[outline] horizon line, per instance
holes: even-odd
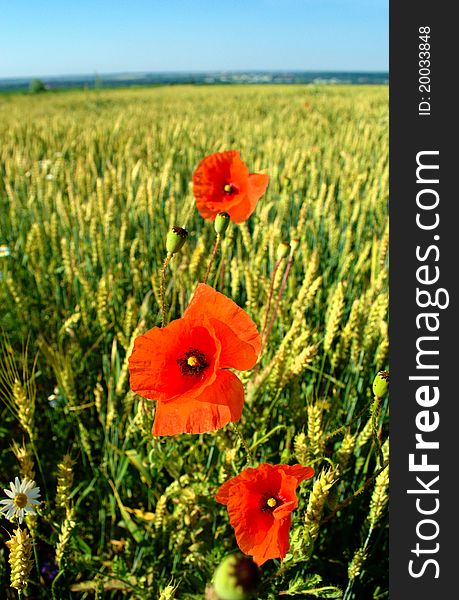
[[[354,74],[359,73],[372,74],[389,75],[389,70],[371,69],[300,69],[296,68],[268,69],[260,69],[254,68],[242,69],[238,68],[236,69],[195,69],[151,70],[129,71],[113,71],[101,72],[97,71],[89,72],[52,74],[48,75],[16,75],[4,76],[0,75],[0,81],[11,80],[27,80],[35,78],[45,79],[49,78],[53,79],[64,78],[91,77],[116,76],[127,75],[140,75],[155,74],[159,75],[166,74],[205,74],[238,73],[291,73]]]

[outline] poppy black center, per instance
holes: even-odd
[[[188,349],[177,361],[180,367],[182,374],[188,376],[199,376],[209,365],[206,358],[204,354],[198,350],[193,348]]]
[[[224,193],[227,195],[234,195],[238,193],[238,190],[236,186],[235,186],[231,183],[226,183],[223,188]]]
[[[276,508],[282,504],[282,500],[274,494],[269,493],[264,495],[261,501],[261,510],[264,512],[272,512]]]

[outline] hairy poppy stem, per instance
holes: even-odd
[[[279,267],[282,261],[282,258],[279,258],[276,263],[272,274],[269,292],[268,296],[268,300],[266,312],[263,327],[261,333],[261,337],[263,337],[267,325],[272,298],[274,289],[275,279],[276,274]]]
[[[214,288],[217,289],[218,282],[220,281],[219,285],[220,289],[223,287],[223,283],[224,273],[225,264],[223,252],[223,246],[222,248],[222,255],[221,257],[217,268],[215,274],[213,285]]]
[[[221,240],[221,236],[218,232],[216,236],[216,241],[213,250],[207,269],[206,273],[203,284],[204,282],[206,285],[210,272],[211,268],[215,258]]]
[[[220,290],[222,289],[224,284],[225,268],[225,263],[223,258],[222,258],[218,266],[215,277],[214,282],[214,287],[216,290],[218,286]]]
[[[371,419],[372,435],[374,443],[376,448],[377,458],[380,466],[382,466],[384,461],[382,449],[380,440],[378,434],[379,420],[381,416],[381,398],[375,396],[372,404],[371,411]]]
[[[165,287],[165,274],[168,266],[173,255],[173,254],[169,252],[166,257],[160,272],[160,305],[162,317],[162,322],[161,327],[164,327],[166,322],[166,309],[164,297]]]
[[[220,289],[222,289],[224,285],[225,269],[225,263],[223,260],[220,271]]]
[[[355,492],[340,504],[330,513],[326,517],[321,520],[320,525],[322,526],[333,518],[339,511],[347,506],[371,484],[381,472],[389,466],[389,462],[387,460],[372,476],[368,478],[362,486]]]
[[[263,339],[260,354],[261,354],[266,343],[274,323],[279,307],[283,294],[286,284],[288,275],[293,261],[293,257],[291,254],[288,259],[287,265],[284,273],[281,285],[277,298],[276,304],[272,314],[270,322],[267,330]]]
[[[235,424],[236,423],[230,423],[230,424],[232,428],[239,440],[245,451],[247,455],[247,464],[252,464],[253,462],[253,456],[249,447],[246,441],[239,430]]]

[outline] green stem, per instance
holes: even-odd
[[[213,250],[207,269],[206,273],[203,284],[204,282],[206,285],[210,272],[211,268],[215,258],[221,239],[221,235],[217,233],[216,237],[216,241]]]
[[[318,372],[319,375],[317,383],[317,387],[319,390],[322,379],[322,378],[324,375],[324,370],[325,366],[326,356],[325,351],[322,358],[322,360],[320,369]]]
[[[275,279],[276,273],[282,261],[282,258],[278,259],[274,267],[272,275],[271,280],[266,311],[263,327],[261,333],[261,337],[263,337],[267,325],[272,299],[274,289]]]
[[[160,305],[162,317],[162,322],[161,327],[164,327],[166,323],[166,309],[164,297],[165,291],[165,276],[167,268],[173,255],[172,253],[168,253],[165,259],[162,267],[160,273]]]
[[[56,584],[60,577],[63,575],[64,571],[63,569],[60,569],[56,576],[55,577],[52,582],[51,588],[51,592],[53,600],[59,600],[57,596],[56,595],[56,589],[55,591]]]
[[[215,274],[213,285],[214,288],[217,289],[217,285],[220,289],[223,289],[223,281],[225,261],[225,251],[222,244],[222,251],[219,263],[218,264]]]
[[[305,365],[304,368],[320,375],[320,377],[324,377],[326,379],[332,382],[339,387],[344,388],[346,387],[344,383],[339,380],[335,378],[331,375],[323,371],[323,367],[320,369],[318,369],[309,365]]]
[[[381,402],[381,398],[375,396],[374,399],[371,410],[371,414],[372,434],[376,449],[379,464],[381,467],[384,461],[380,440],[378,436],[378,432],[379,420],[381,415],[380,406]]]
[[[327,441],[331,439],[337,435],[348,430],[349,430],[350,426],[356,422],[363,416],[364,416],[367,411],[367,407],[365,407],[359,414],[346,424],[336,429],[332,432],[324,437],[324,441]]]
[[[351,595],[353,586],[355,579],[350,579],[349,581],[346,589],[343,596],[343,600],[351,600]],[[363,545],[360,549],[367,550],[373,530],[373,526],[370,526],[367,536]]]
[[[389,463],[388,461],[379,469],[354,493],[338,506],[321,521],[321,526],[332,519],[341,509],[347,506],[370,485],[383,470],[388,467]]]
[[[36,536],[32,536],[33,538],[33,550],[35,566],[37,571],[38,577],[38,582],[40,579],[40,575],[41,575],[40,571],[40,567],[39,562],[37,548],[34,537]]]
[[[34,455],[39,472],[40,472],[41,480],[43,484],[43,489],[45,498],[48,503],[49,503],[49,499],[46,482],[41,464],[38,453],[35,446],[34,440],[30,437],[29,437],[31,445],[33,455]]]
[[[247,455],[247,464],[252,464],[253,462],[253,456],[250,449],[248,444],[242,435],[235,423],[230,423],[230,424],[232,428],[239,440],[245,451]]]
[[[346,589],[343,596],[343,600],[350,600],[353,586],[355,579],[350,579],[349,581]]]
[[[283,295],[287,280],[287,278],[293,262],[293,256],[290,254],[287,264],[283,277],[280,289],[278,293],[276,304],[274,309],[267,329],[261,345],[260,356],[263,351],[263,349],[267,341],[275,320],[280,304]]]

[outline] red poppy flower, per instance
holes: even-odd
[[[291,524],[291,513],[298,505],[295,491],[300,482],[313,476],[315,471],[310,467],[281,465],[274,466],[264,463],[255,468],[247,468],[221,486],[216,496],[217,501],[227,506],[230,522],[234,529],[238,546],[245,553],[252,556],[259,566],[271,558],[284,558],[289,548],[289,532]]]
[[[268,184],[269,177],[264,174],[250,174],[248,168],[241,159],[239,151],[225,151],[210,155],[201,160],[193,175],[193,192],[196,199],[196,205],[201,215],[205,219],[213,221],[219,212],[227,212],[234,223],[240,223],[246,220],[254,211],[258,201],[265,192]]]
[[[145,398],[157,401],[153,435],[172,435],[182,433],[202,433],[218,429],[230,422],[238,421],[241,416],[244,399],[244,388],[238,377],[228,369],[246,370],[255,366],[260,350],[260,336],[255,325],[248,315],[230,299],[205,284],[199,284],[182,318],[173,321],[164,328],[155,327],[135,340],[133,351],[129,359],[130,383],[132,390]]]

